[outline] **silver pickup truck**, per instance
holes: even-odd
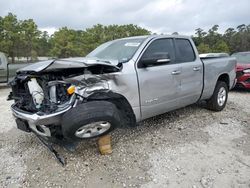
[[[139,121],[201,101],[206,101],[207,108],[216,111],[221,111],[226,105],[229,90],[234,86],[236,74],[235,72],[236,60],[231,57],[206,58],[200,59],[191,37],[176,35],[151,35],[119,39],[105,43],[97,48],[85,57],[50,60],[36,63],[19,70],[14,80],[9,83],[13,89],[8,98],[15,101],[11,108],[19,129],[34,133],[47,139],[57,139],[75,141],[96,137],[106,134],[118,126],[134,126]]]

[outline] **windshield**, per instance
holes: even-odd
[[[236,57],[237,62],[241,64],[250,64],[250,52],[246,52],[244,53],[236,53],[231,55],[234,57]]]
[[[124,39],[112,41],[105,43],[101,45],[86,56],[89,57],[94,57],[100,59],[108,59],[117,60],[120,62],[126,62],[130,60],[141,44],[145,39],[145,37],[141,38],[138,38]]]

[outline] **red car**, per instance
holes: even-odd
[[[237,88],[241,88],[250,89],[250,51],[248,52],[240,52],[232,54],[233,57],[236,57],[237,62],[236,69],[237,72],[236,73],[237,81],[236,86]]]

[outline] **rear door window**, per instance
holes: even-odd
[[[175,39],[176,49],[176,62],[179,63],[186,62],[190,62],[195,60],[195,54],[192,46],[189,40],[187,39]]]

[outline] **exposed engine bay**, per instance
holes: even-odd
[[[22,75],[18,76],[11,84],[12,85],[13,99],[15,99],[16,107],[22,110],[33,113],[38,111],[46,113],[50,113],[57,110],[59,106],[64,104],[68,101],[70,97],[67,93],[67,88],[71,84],[62,83],[58,83],[53,85],[49,85],[51,80],[62,80],[61,76],[43,75],[33,75],[23,76]]]
[[[43,70],[38,72],[30,70],[26,68],[28,70],[20,70],[14,80],[9,83],[12,88],[12,93],[9,98],[15,100],[16,107],[21,110],[32,113],[48,114],[59,111],[65,108],[74,103],[76,97],[78,97],[82,100],[93,92],[93,87],[95,87],[94,90],[108,90],[108,83],[103,74],[118,71],[119,69],[113,66],[100,64],[96,64],[88,66],[82,63],[80,67],[70,67],[65,69],[62,65],[63,65],[64,61],[60,60],[58,63],[58,68],[56,67],[56,63],[50,65]],[[68,66],[69,62],[66,60],[64,64]],[[80,62],[75,62],[76,66]],[[68,91],[73,89],[74,92]]]

